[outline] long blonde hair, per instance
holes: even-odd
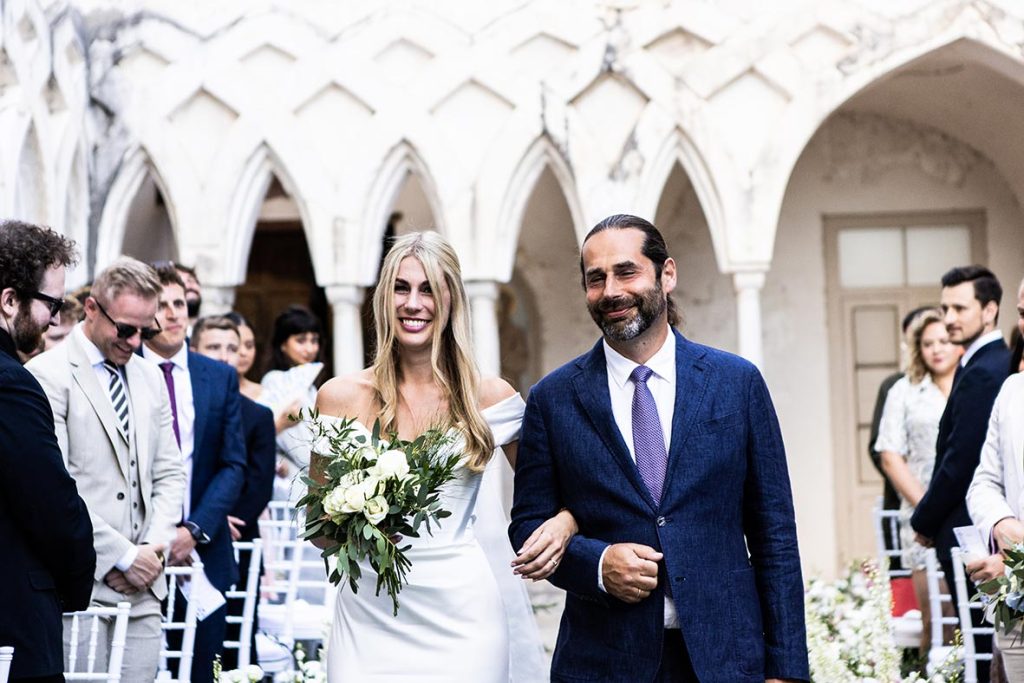
[[[468,300],[461,276],[461,269],[456,253],[449,243],[436,232],[419,232],[405,235],[397,239],[384,261],[373,300],[377,346],[372,368],[376,401],[379,405],[382,429],[387,432],[397,431],[399,352],[395,330],[397,319],[394,302],[394,288],[401,262],[408,257],[415,257],[422,266],[434,296],[436,321],[447,320],[446,325],[434,325],[432,333],[431,362],[435,381],[441,387],[448,404],[448,422],[461,432],[465,440],[469,469],[480,472],[491,458],[494,448],[493,436],[479,409],[480,375],[473,356]],[[450,296],[450,311],[442,296],[443,285],[447,286]]]
[[[907,336],[909,357],[908,361],[907,374],[909,381],[913,384],[920,383],[930,372],[924,360],[921,350],[922,337],[926,328],[933,324],[943,324],[942,312],[937,309],[928,309],[915,316],[908,330]]]

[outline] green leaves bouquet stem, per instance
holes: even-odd
[[[1005,573],[978,586],[978,592],[973,599],[980,600],[988,604],[993,613],[995,629],[1002,630],[1004,635],[1009,635],[1012,630],[1024,620],[1024,544],[1017,543],[1003,552],[1004,557]]]
[[[306,411],[304,417],[311,425],[314,437],[309,476],[303,477],[309,491],[295,506],[306,510],[304,539],[326,537],[331,542],[322,554],[326,561],[333,557],[338,562],[328,578],[337,585],[346,577],[353,592],[357,592],[362,573],[359,562],[366,559],[377,574],[376,595],[384,588],[392,599],[395,616],[399,608],[398,594],[407,582],[406,577],[411,565],[406,553],[410,546],[398,547],[402,537],[418,537],[421,526],[432,532],[431,525],[452,514],[440,505],[441,488],[454,478],[462,454],[452,447],[454,439],[452,430],[431,428],[413,441],[404,441],[393,435],[383,438],[379,420],[375,421],[371,435],[358,428],[354,419],[345,419],[325,424],[316,411]]]

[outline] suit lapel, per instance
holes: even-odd
[[[97,416],[109,440],[124,476],[128,480],[128,443],[117,427],[118,421],[105,386],[101,386],[96,374],[85,353],[73,335],[69,335],[67,340],[69,361],[72,367],[72,376],[83,392]]]
[[[207,415],[212,391],[210,385],[210,378],[203,366],[195,360],[195,354],[189,352],[188,357],[189,374],[192,390],[192,397],[194,409],[193,436],[193,447],[192,456],[194,464],[197,454],[202,451],[200,447],[203,442],[205,429],[207,425]]]
[[[141,355],[130,359],[125,367],[132,410],[133,439],[132,450],[138,462],[139,472],[147,472],[149,451],[148,447],[150,424],[153,414],[150,403],[152,398],[147,390],[145,378],[139,364],[145,362]],[[148,495],[147,477],[142,477],[143,492]]]
[[[676,341],[676,356],[675,360],[676,378],[675,401],[667,469],[662,500],[666,499],[670,491],[676,472],[681,469],[680,463],[682,456],[683,447],[695,422],[706,393],[710,375],[702,358],[705,352],[687,340],[673,329]]]
[[[573,389],[592,425],[608,451],[622,470],[628,480],[651,509],[656,512],[656,505],[640,475],[620,432],[617,428],[612,410],[608,384],[608,378],[603,346],[600,340],[590,353],[580,361],[581,372],[573,378]]]

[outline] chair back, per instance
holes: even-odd
[[[241,616],[227,615],[226,620],[227,624],[239,624],[239,640],[225,640],[223,648],[238,650],[238,668],[249,666],[254,653],[251,653],[252,634],[255,610],[258,597],[257,590],[262,559],[262,540],[258,538],[250,542],[233,542],[236,563],[240,560],[242,555],[248,554],[250,559],[246,576],[239,577],[239,584],[234,585],[224,594],[228,600],[243,599],[243,607]]]
[[[290,646],[297,640],[323,640],[325,626],[333,609],[337,588],[329,582],[321,551],[301,537],[305,522],[302,513],[295,510],[288,501],[271,501],[268,507],[269,519],[260,519],[260,532],[263,542],[263,562],[265,570],[259,607],[261,630]]]
[[[952,602],[952,596],[947,592],[943,592],[943,580],[945,576],[938,561],[935,549],[930,547],[925,554],[926,571],[931,617],[931,649],[936,650],[944,647],[944,626],[958,627],[960,621],[957,616],[943,616],[943,609]],[[948,579],[945,587],[948,591]]]
[[[951,551],[959,615],[963,644],[964,676],[964,683],[978,683],[977,666],[977,661],[992,661],[992,653],[976,652],[974,635],[994,635],[994,628],[990,626],[980,627],[974,625],[971,612],[978,611],[983,612],[986,606],[982,602],[970,600],[967,590],[964,553],[959,547],[953,547]]]
[[[116,607],[105,607],[95,606],[83,611],[64,614],[65,619],[70,619],[70,625],[65,621],[65,628],[69,630],[69,647],[68,658],[64,675],[66,681],[103,681],[116,683],[121,681],[122,669],[131,604],[127,602],[119,602]],[[97,671],[98,647],[106,648],[106,641],[100,642],[101,627],[110,628],[109,622],[113,618],[112,632],[105,671]],[[78,663],[82,653],[85,658],[85,670],[80,672]],[[87,635],[86,653],[80,652],[82,640]]]
[[[12,646],[4,646],[0,648],[0,683],[7,683],[13,657],[14,649]]]
[[[197,606],[195,601],[186,601],[183,621],[174,621],[175,606],[179,597],[176,589],[179,584],[190,580],[203,569],[203,563],[196,561],[190,566],[168,567],[164,569],[168,586],[167,600],[162,620],[162,642],[159,667],[159,681],[177,681],[186,683],[190,680],[194,650],[197,621]],[[180,649],[171,650],[167,638],[168,634],[179,630],[182,634]],[[168,668],[168,659],[178,659],[177,679],[172,677]]]
[[[874,527],[877,553],[880,566],[890,567],[894,564],[893,560],[902,560],[902,558],[900,510],[883,509],[883,497],[878,497],[873,509]],[[911,568],[904,568],[888,570],[890,578],[910,577],[911,573]]]

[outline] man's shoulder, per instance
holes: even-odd
[[[719,379],[743,377],[759,373],[755,365],[747,359],[734,353],[695,342],[687,339],[681,335],[677,335],[677,348],[681,353],[676,355],[677,369],[680,363],[690,362],[696,365],[705,367],[713,371]]]
[[[558,367],[547,374],[532,387],[531,392],[540,391],[544,393],[563,391],[570,386],[574,378],[583,372],[587,365],[596,361],[594,354],[603,354],[599,343],[595,347]]]
[[[225,363],[205,356],[189,350],[188,357],[188,363],[191,370],[198,369],[211,375],[223,379],[238,375],[232,367]]]

